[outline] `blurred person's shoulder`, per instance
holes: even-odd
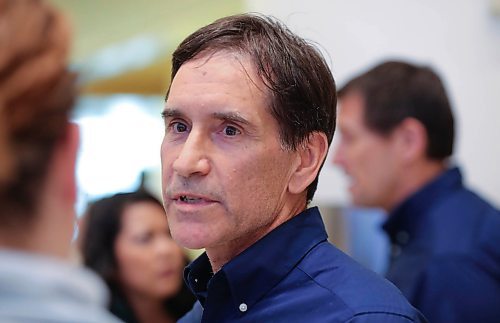
[[[438,257],[447,256],[466,257],[469,255],[477,255],[482,252],[500,254],[500,211],[488,201],[476,192],[461,184],[454,189],[449,191],[448,195],[437,201],[431,212],[434,214],[428,218],[432,221],[426,226],[429,231],[434,232],[433,236],[433,245],[432,252]],[[446,231],[441,229],[446,227]]]
[[[354,318],[361,320],[366,319],[370,322],[370,317],[376,321],[380,318],[381,321],[394,320],[398,322],[425,322],[420,313],[411,306],[399,290],[391,283],[358,263],[331,244],[325,241],[316,246],[297,266],[316,287],[324,291],[318,294],[322,296],[325,307],[332,306],[332,308],[344,307],[345,312]]]
[[[0,249],[0,322],[26,322],[30,321],[57,322],[121,322],[110,314],[106,307],[108,300],[108,292],[104,284],[98,277],[88,270],[69,264],[57,259],[29,253],[10,250]]]

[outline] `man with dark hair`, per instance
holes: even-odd
[[[449,158],[453,153],[454,123],[451,107],[443,85],[436,73],[429,68],[394,61],[381,64],[349,81],[339,92],[340,103],[339,124],[341,139],[334,160],[352,180],[350,190],[354,203],[361,206],[380,207],[388,212],[388,219],[383,227],[392,242],[392,256],[387,276],[431,322],[498,322],[500,314],[500,213],[487,202],[463,186],[460,170],[450,165]]]
[[[88,270],[75,268],[62,259],[69,257],[75,219],[74,207],[76,192],[74,171],[79,137],[77,127],[69,122],[69,114],[76,96],[75,77],[68,69],[66,64],[70,38],[69,28],[63,16],[42,0],[0,0],[0,322],[118,322],[105,310],[106,290],[102,282]]]
[[[263,16],[247,14],[223,18],[198,30],[184,40],[173,54],[172,80],[163,113],[166,128],[161,150],[163,194],[164,203],[173,237],[186,248],[205,248],[206,252],[185,269],[185,280],[200,302],[183,321],[188,321],[200,313],[202,322],[391,322],[418,322],[421,318],[394,286],[363,268],[329,243],[318,208],[306,208],[315,193],[319,172],[325,159],[335,128],[336,97],[334,80],[323,58],[316,49],[275,20]]]

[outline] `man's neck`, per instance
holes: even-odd
[[[16,224],[6,227],[0,228],[0,248],[6,248],[55,257],[62,259],[69,259],[70,253],[71,237],[68,236],[63,228],[55,223],[49,223],[40,219],[42,218],[38,216],[28,222],[21,224]]]
[[[394,198],[388,204],[382,207],[388,212],[390,212],[405,200],[407,199],[423,187],[432,181],[447,169],[448,166],[446,162],[442,161],[434,161],[426,160],[405,170],[401,176],[400,181],[400,185],[394,194]]]
[[[297,199],[294,203],[288,203],[283,206],[277,216],[270,223],[266,224],[250,233],[250,232],[244,236],[232,241],[227,241],[222,245],[214,247],[207,247],[206,252],[211,264],[213,272],[214,273],[218,272],[223,266],[259,240],[277,227],[300,213],[306,209],[306,204],[305,197]]]

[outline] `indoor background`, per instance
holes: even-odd
[[[462,167],[466,183],[500,208],[500,128],[498,124],[500,120],[500,0],[421,0],[417,1],[371,0],[346,1],[338,0],[225,0],[196,1],[150,0],[145,1],[121,0],[51,0],[72,17],[75,38],[71,66],[79,72],[83,95],[76,108],[74,119],[80,124],[82,140],[78,166],[79,197],[78,210],[82,212],[90,200],[119,191],[135,190],[142,183],[156,193],[160,192],[160,164],[159,149],[163,133],[163,125],[160,115],[170,75],[170,55],[183,38],[198,28],[222,16],[249,11],[275,15],[300,35],[318,44],[331,66],[337,84],[342,85],[347,79],[385,59],[402,59],[433,66],[443,78],[454,108],[457,125],[454,162]],[[378,227],[385,217],[381,211],[351,208],[347,191],[347,182],[340,170],[331,165],[331,154],[323,169],[314,203],[322,208],[332,241],[366,265],[380,272],[384,269],[387,244]]]

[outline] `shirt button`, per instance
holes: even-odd
[[[245,303],[241,303],[239,306],[239,310],[242,312],[246,312],[247,310],[248,309],[246,304]]]

